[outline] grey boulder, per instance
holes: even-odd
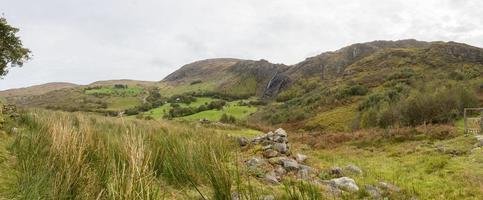
[[[354,180],[350,178],[346,177],[343,177],[339,178],[331,179],[329,182],[330,185],[339,189],[351,192],[355,192],[359,191],[359,188]]]

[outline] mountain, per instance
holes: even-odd
[[[274,77],[288,70],[288,66],[281,64],[274,64],[264,60],[255,61],[251,60],[244,60],[228,58],[221,58],[217,59],[211,59],[194,62],[186,65],[164,78],[161,82],[164,83],[177,86],[182,85],[190,85],[201,84],[208,85],[210,90],[237,96],[246,96],[261,95],[265,93],[267,86]]]

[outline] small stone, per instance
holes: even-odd
[[[272,148],[272,145],[265,145],[267,146],[263,146],[262,149],[264,151]]]
[[[336,177],[342,177],[343,175],[343,170],[339,167],[334,167],[330,169],[329,174]]]
[[[281,166],[277,166],[274,171],[278,176],[281,176],[285,175],[287,171]]]
[[[261,158],[253,157],[252,158],[248,160],[245,162],[248,167],[256,167],[262,164],[263,162],[263,160]]]
[[[302,163],[308,158],[307,156],[303,154],[297,153],[295,156],[296,161],[300,163]]]
[[[265,140],[269,140],[269,141],[273,140],[274,134],[274,133],[270,131],[271,132],[267,132],[269,133],[265,134],[264,138]]]
[[[379,182],[379,185],[382,189],[394,192],[400,192],[400,188],[390,183],[384,182]]]
[[[359,190],[359,188],[354,180],[350,178],[346,177],[342,177],[340,178],[332,179],[329,181],[330,185],[337,188],[351,192],[355,192]]]
[[[275,200],[275,197],[272,195],[264,195],[263,197],[262,195],[260,199],[263,200]]]
[[[310,175],[308,171],[306,170],[299,170],[297,173],[297,178],[303,180],[308,180],[310,177]]]
[[[345,169],[350,172],[356,174],[362,174],[363,172],[360,168],[354,165],[350,164],[351,165],[348,165]]]
[[[483,147],[483,135],[477,135],[475,136],[478,141],[479,142],[475,145],[478,147]]]
[[[243,147],[244,146],[248,145],[248,139],[245,137],[239,137],[237,140],[239,145]]]
[[[277,128],[279,129],[275,130],[275,134],[282,137],[287,137],[287,134],[285,130],[281,128]]]
[[[233,192],[232,194],[231,192],[231,200],[240,200],[241,199],[241,195],[237,192]]]
[[[261,137],[256,137],[254,138],[253,138],[251,142],[254,144],[258,144],[264,139]]]
[[[370,196],[374,199],[380,199],[382,196],[382,192],[379,188],[372,185],[367,185],[366,184],[365,189]]]
[[[274,150],[270,149],[267,149],[267,150],[263,152],[263,156],[266,158],[272,158],[277,156],[278,154],[278,152]]]
[[[283,160],[288,158],[285,157],[276,157],[268,159],[268,162],[273,165],[283,165],[282,159]]]
[[[265,177],[264,180],[268,183],[275,185],[281,184],[280,183],[277,178],[277,174],[276,176],[275,172],[272,171],[270,172],[266,174],[265,173]]]
[[[274,138],[274,142],[281,143],[288,143],[288,141],[287,137],[275,136]]]
[[[341,195],[342,193],[342,191],[338,188],[330,185],[327,189],[329,194],[333,195],[331,196],[335,196],[337,197]]]
[[[274,149],[283,154],[286,154],[287,153],[289,149],[287,145],[284,143],[275,143],[273,146]]]
[[[289,171],[298,170],[300,166],[299,165],[295,160],[291,159],[287,159],[289,158],[281,160],[282,161],[282,165],[285,169]]]

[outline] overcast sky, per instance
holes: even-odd
[[[0,90],[56,81],[70,82],[84,84],[99,80],[126,78],[144,80],[159,80],[183,65],[200,59],[226,57],[249,59],[265,59],[277,63],[294,64],[309,56],[313,56],[325,51],[332,51],[353,43],[377,40],[392,40],[412,38],[428,41],[442,40],[462,42],[481,47],[483,46],[483,1],[479,0],[298,0],[147,0],[140,1],[129,0],[0,0],[0,10],[10,23],[21,30],[19,34],[25,46],[31,49],[34,55],[33,59],[20,68],[11,69],[9,74],[0,82]]]

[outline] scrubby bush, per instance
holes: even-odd
[[[464,107],[473,107],[478,105],[478,98],[472,91],[462,86],[454,86],[456,87],[441,88],[437,90],[423,92],[417,90],[407,97],[396,89],[391,89],[384,92],[376,93],[370,95],[360,103],[358,109],[362,112],[361,119],[361,126],[366,127],[378,126],[384,128],[395,125],[407,125],[414,126],[429,123],[447,123],[461,117]]]
[[[478,105],[478,100],[475,94],[465,88],[459,87],[447,89],[428,94],[419,92],[406,99],[402,104],[401,113],[405,124],[412,125],[416,125],[426,123],[447,123],[461,116],[462,112],[465,107],[474,107]]]
[[[171,103],[182,103],[189,104],[196,101],[196,98],[191,95],[186,94],[182,94],[180,95],[174,95],[168,99],[168,102]]]
[[[194,80],[196,81],[193,81],[189,84],[191,85],[193,85],[198,84],[203,82],[200,80]]]
[[[236,122],[236,118],[234,116],[228,115],[225,113],[223,113],[219,121],[223,123],[230,123],[232,124]]]
[[[128,85],[122,84],[115,84],[114,87],[116,89],[127,89],[128,87]]]
[[[366,95],[369,90],[368,89],[366,86],[358,84],[350,84],[352,85],[348,85],[338,90],[336,94],[336,98],[343,99],[343,98],[347,98],[353,96],[361,96]]]

